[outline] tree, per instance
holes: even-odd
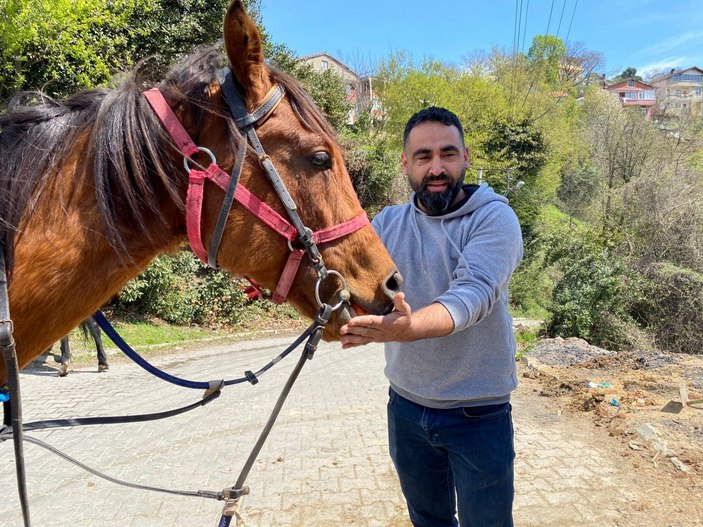
[[[620,77],[624,79],[635,77],[637,72],[637,69],[633,67],[627,67],[620,75]]]
[[[179,1],[159,0],[151,3],[144,0],[139,0],[142,5],[133,10],[129,18],[130,36],[129,40],[131,64],[149,57],[148,70],[155,79],[161,78],[171,64],[192,52],[195,46],[215,43],[221,36],[224,15],[230,0],[183,0]],[[258,2],[249,1],[249,8],[257,12]]]
[[[223,16],[229,0],[158,0],[154,2],[142,0],[0,0],[0,102],[7,100],[15,91],[40,90],[51,96],[62,97],[81,89],[106,85],[116,73],[130,69],[137,61],[150,57],[149,70],[154,78],[160,78],[169,64],[192,51],[195,46],[214,43],[221,37]],[[250,0],[244,2],[257,20],[260,0]]]
[[[533,39],[532,44],[528,52],[527,58],[531,69],[534,75],[541,79],[550,87],[558,87],[560,83],[560,70],[567,56],[566,47],[562,40],[557,37],[550,35],[536,35]]]
[[[88,88],[106,83],[114,73],[129,62],[129,25],[131,16],[142,0],[121,0],[117,1],[99,0],[0,0],[1,11],[0,22],[0,101],[5,101],[17,90],[37,89],[54,96],[64,96],[78,89]]]

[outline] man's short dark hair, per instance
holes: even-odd
[[[462,144],[464,140],[463,135],[464,135],[463,128],[459,119],[454,113],[444,108],[432,106],[419,111],[410,117],[405,127],[403,139],[403,144],[406,145],[410,131],[416,126],[424,122],[438,122],[447,126],[455,126],[458,130],[462,139]]]

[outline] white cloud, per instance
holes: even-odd
[[[683,45],[696,40],[700,42],[703,38],[703,31],[699,31],[697,32],[689,32],[671,37],[643,49],[640,51],[644,55],[656,55],[669,52]]]
[[[683,66],[692,66],[693,64],[691,57],[687,56],[680,56],[676,57],[671,57],[637,67],[637,74],[646,77],[650,73],[666,70]]]

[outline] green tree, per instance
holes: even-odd
[[[52,96],[64,96],[76,90],[104,84],[129,61],[129,27],[131,16],[142,0],[0,0],[0,89],[0,101],[6,101],[16,90],[39,89]]]
[[[566,57],[566,47],[562,40],[557,37],[550,35],[536,35],[533,39],[532,44],[528,52],[527,56],[532,75],[543,80],[547,86],[556,87],[560,85],[560,69]]]
[[[140,60],[149,58],[148,71],[156,78],[160,78],[172,63],[192,52],[194,47],[201,45],[212,44],[222,37],[224,14],[231,0],[182,0],[178,1],[162,0],[150,3],[143,0],[139,0],[140,4],[138,8],[133,10],[129,18],[131,62],[135,63]],[[257,12],[258,2],[249,1],[250,8]]]

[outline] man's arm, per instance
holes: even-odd
[[[343,349],[364,345],[373,342],[408,342],[433,337],[440,337],[450,334],[454,328],[454,322],[448,310],[441,304],[435,302],[413,313],[410,306],[405,300],[405,293],[397,293],[394,298],[394,310],[389,314],[384,316],[366,315],[355,317],[339,330],[342,335],[341,340]]]

